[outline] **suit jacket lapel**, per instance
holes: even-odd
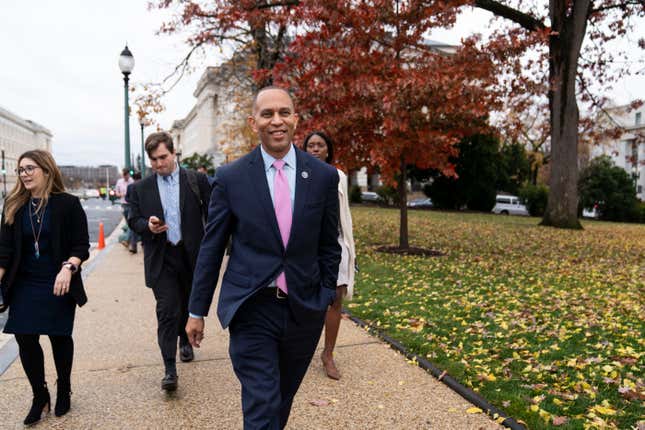
[[[150,177],[151,184],[150,189],[152,201],[155,206],[153,213],[160,214],[156,216],[165,221],[164,213],[159,190],[157,179],[158,175],[156,173]]]
[[[61,248],[61,223],[63,222],[63,218],[58,214],[61,209],[59,204],[58,196],[52,193],[49,198],[48,209],[50,213],[50,218],[51,238],[54,261],[62,260],[62,258],[67,258],[67,256],[61,258],[57,253]]]
[[[274,209],[266,176],[266,172],[259,145],[258,145],[254,151],[254,155],[249,163],[250,171],[250,178],[261,205],[263,208],[268,221],[276,239],[282,248],[284,249]]]
[[[309,166],[308,160],[303,155],[304,153],[296,148],[294,148],[296,153],[296,165],[295,192],[294,207],[291,226],[289,244],[296,228],[298,221],[303,219],[301,213],[303,212],[307,196],[312,173]]]
[[[184,207],[186,195],[186,187],[190,185],[186,182],[188,181],[187,175],[184,169],[180,167],[179,176],[179,192],[180,216],[184,211]]]

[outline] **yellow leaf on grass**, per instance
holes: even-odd
[[[593,411],[605,415],[614,415],[616,414],[616,410],[609,407],[597,405],[592,408]]]
[[[469,408],[465,411],[469,414],[476,414],[484,412],[481,409],[477,407],[472,407],[470,408]]]

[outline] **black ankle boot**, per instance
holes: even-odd
[[[70,407],[70,399],[71,391],[69,383],[61,383],[58,380],[57,385],[57,395],[55,407],[55,415],[58,417],[65,415],[69,411]]]
[[[37,422],[41,419],[43,412],[50,412],[50,396],[47,387],[46,382],[41,388],[34,392],[34,396],[31,408],[29,412],[24,421],[24,425],[29,425],[33,424]]]

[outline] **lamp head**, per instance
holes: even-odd
[[[134,58],[127,45],[126,45],[124,49],[121,53],[119,57],[119,67],[122,72],[126,76],[131,73],[134,67],[135,63]]]

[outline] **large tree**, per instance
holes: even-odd
[[[452,25],[458,10],[443,2],[436,2],[430,7],[420,8],[419,2],[398,0],[346,1],[326,1],[303,11],[302,18],[308,31],[294,40],[284,61],[276,67],[276,80],[295,89],[302,115],[301,129],[308,130],[321,128],[330,132],[338,143],[337,158],[345,168],[356,168],[368,165],[378,168],[385,183],[398,183],[400,210],[399,248],[409,249],[406,197],[406,166],[413,165],[422,169],[433,168],[454,176],[454,166],[449,159],[457,153],[455,145],[465,136],[487,129],[487,116],[495,102],[494,92],[489,90],[494,71],[491,58],[476,48],[476,40],[466,40],[454,53],[448,54],[434,48],[424,37],[432,27]]]
[[[609,85],[613,79],[621,78],[628,71],[628,67],[615,68],[614,59],[625,59],[625,55],[608,47],[609,43],[626,35],[634,27],[633,19],[645,16],[645,2],[641,0],[551,0],[547,3],[521,1],[507,2],[491,0],[471,0],[471,4],[513,22],[518,27],[510,28],[504,35],[499,31],[493,39],[494,46],[538,46],[542,42],[547,48],[542,58],[548,63],[547,82],[549,114],[551,157],[550,190],[547,208],[542,221],[543,225],[567,228],[581,228],[577,217],[578,197],[577,191],[578,173],[578,145],[580,118],[578,99],[599,104],[602,98],[594,95],[589,78],[603,86]],[[510,70],[516,77],[522,75],[522,71],[541,64],[541,60],[525,59],[524,63],[514,62]],[[639,40],[639,46],[644,49],[645,41]],[[428,2],[429,8],[435,2]]]

